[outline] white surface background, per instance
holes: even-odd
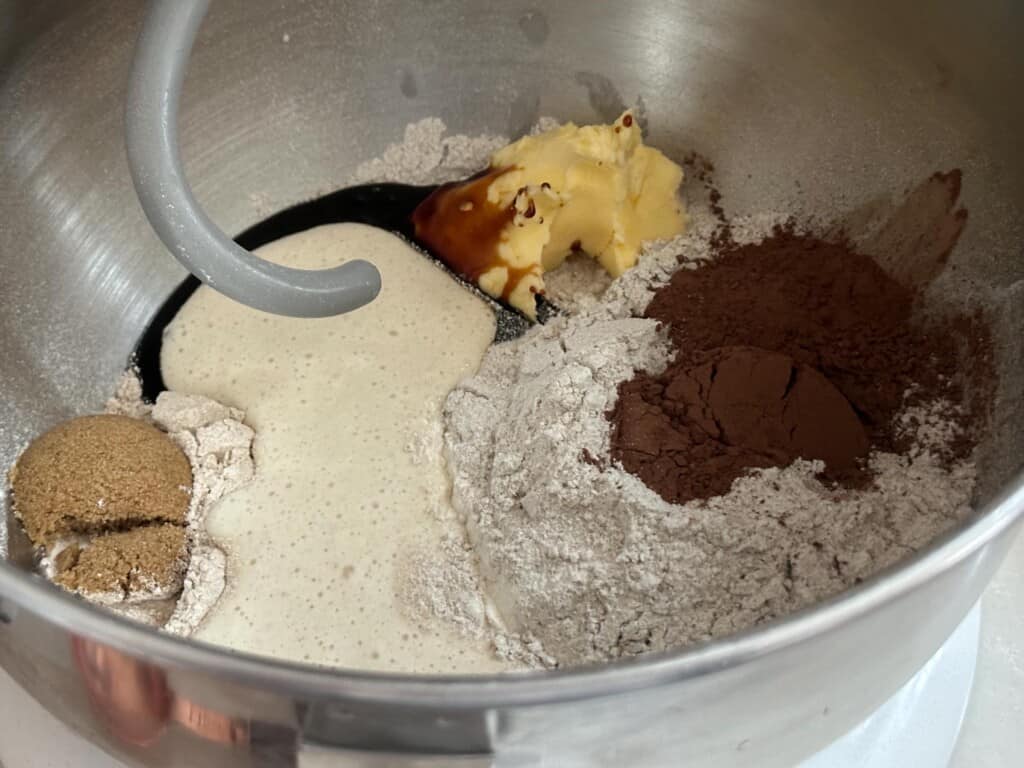
[[[1019,535],[1010,555],[983,597],[981,643],[974,687],[960,740],[949,768],[1013,768],[1024,765],[1024,537]],[[17,706],[11,700],[18,689],[6,674],[0,670],[0,767],[5,768],[113,768],[100,751],[73,736],[38,706],[19,694]],[[917,764],[908,768],[942,768]]]
[[[1016,542],[1007,559],[982,598],[982,620],[981,645],[973,690],[962,732],[950,768],[1014,768],[1024,765],[1024,537],[1018,533]]]

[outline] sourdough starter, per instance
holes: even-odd
[[[253,451],[258,471],[253,482],[212,508],[207,525],[212,538],[228,553],[227,590],[193,637],[241,650],[297,661],[353,668],[429,673],[491,671],[503,667],[485,642],[443,627],[425,634],[404,614],[398,592],[404,585],[397,568],[408,558],[439,548],[443,519],[450,515],[449,484],[442,451],[441,406],[457,381],[474,372],[494,333],[494,317],[487,305],[398,238],[361,224],[328,225],[283,239],[260,250],[265,259],[299,268],[321,269],[361,256],[370,259],[382,273],[383,289],[377,300],[352,314],[323,319],[295,319],[266,314],[233,302],[204,285],[186,304],[166,331],[161,363],[167,388],[202,394],[244,411],[257,436]]]

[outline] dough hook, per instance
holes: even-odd
[[[190,53],[210,0],[152,0],[139,38],[130,79],[125,122],[127,155],[134,185],[147,218],[164,244],[185,268],[209,286],[235,300],[265,312],[300,317],[324,317],[349,312],[371,302],[381,290],[380,274],[372,264],[359,259],[325,270],[301,270],[273,264],[240,247],[215,224],[197,202],[186,179],[179,150],[177,123],[181,91]]]

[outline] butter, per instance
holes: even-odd
[[[642,242],[673,237],[685,229],[685,213],[676,193],[684,175],[681,168],[658,151],[643,144],[640,129],[629,110],[611,125],[577,126],[571,123],[537,135],[524,137],[493,154],[489,172],[466,183],[442,187],[418,208],[413,218],[417,237],[454,269],[488,293],[536,319],[535,295],[544,292],[543,273],[558,267],[573,250],[592,255],[610,275],[617,277],[636,264]]]

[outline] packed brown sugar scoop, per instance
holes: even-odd
[[[79,417],[59,424],[33,441],[11,469],[9,478],[16,514],[32,544],[43,554],[43,568],[56,584],[101,603],[112,604],[134,599],[158,600],[178,593],[188,560],[186,526],[193,481],[191,465],[183,452],[160,428],[126,415],[102,414]]]
[[[660,375],[641,374],[622,384],[613,414],[612,456],[668,501],[679,503],[728,493],[734,480],[755,468],[786,466],[798,459],[822,461],[822,479],[854,489],[871,483],[866,460],[871,449],[900,452],[908,449],[896,415],[906,406],[946,397],[953,404],[962,401],[958,342],[972,346],[974,374],[981,374],[988,353],[982,325],[959,319],[923,316],[922,292],[941,271],[966,222],[966,210],[957,207],[960,173],[936,174],[919,186],[873,235],[856,244],[841,234],[827,240],[783,226],[758,243],[734,244],[726,226],[713,262],[698,269],[681,269],[653,298],[645,314],[664,323],[676,350],[672,364]],[[966,410],[949,415],[969,424]]]
[[[102,414],[78,416],[58,424],[32,440],[8,471],[10,558],[23,569],[39,572],[62,588],[133,619],[155,626],[193,626],[218,596],[223,583],[214,576],[224,558],[205,534],[205,513],[222,496],[247,483],[253,476],[252,444],[255,433],[241,421],[245,414],[202,396],[163,391],[152,404],[142,401],[141,384],[134,372],[128,372]],[[204,597],[181,601],[184,585],[199,572],[209,577]]]

